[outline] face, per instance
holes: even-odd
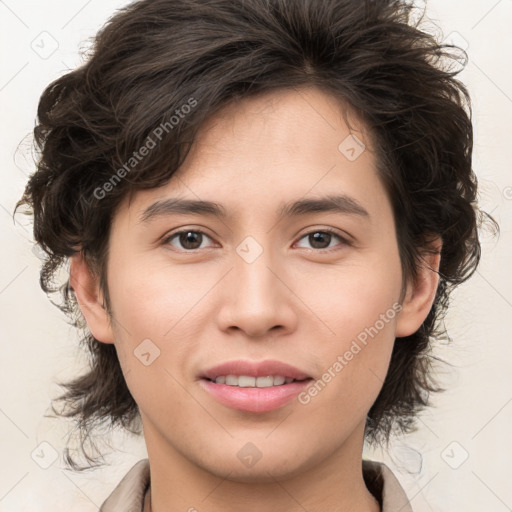
[[[254,481],[299,474],[344,452],[360,456],[366,415],[382,387],[396,335],[407,335],[412,321],[399,304],[402,276],[391,204],[378,177],[370,140],[360,132],[352,132],[366,148],[354,139],[343,118],[343,111],[335,99],[316,89],[281,91],[248,99],[226,108],[206,123],[184,165],[163,188],[137,192],[122,204],[113,221],[107,270],[113,320],[111,334],[102,334],[93,320],[89,324],[98,339],[115,344],[127,384],[140,409],[148,451],[181,458],[215,475]],[[177,200],[214,202],[223,215],[211,208],[176,208]],[[268,388],[257,386],[280,383],[279,375],[300,380]],[[222,375],[245,376],[222,385]],[[274,361],[278,366],[261,367],[255,363]],[[232,368],[210,369],[233,361]],[[219,384],[205,379],[220,376]]]

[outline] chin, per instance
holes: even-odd
[[[290,457],[297,457],[296,451],[289,456],[282,452],[275,451],[270,455],[265,456],[264,452],[259,454],[259,460],[257,455],[251,460],[244,461],[244,455],[249,452],[251,448],[246,448],[245,452],[242,450],[233,457],[219,457],[214,460],[202,461],[201,465],[203,469],[223,479],[234,482],[245,483],[271,483],[277,480],[286,480],[299,475],[308,469],[311,464],[307,460],[291,459]]]

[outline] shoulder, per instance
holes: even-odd
[[[402,512],[413,512],[408,498],[400,483],[388,466],[380,462],[368,460],[363,460],[363,475],[367,488],[375,497],[379,502],[382,512],[392,512],[399,510]]]
[[[141,512],[143,509],[145,495],[150,482],[150,476],[149,463],[148,459],[142,459],[135,464],[122,479],[112,492],[103,503],[100,508],[100,512]]]

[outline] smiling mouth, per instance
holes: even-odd
[[[263,376],[258,377],[243,375],[221,375],[214,378],[202,377],[199,382],[202,388],[213,398],[225,406],[248,413],[255,413],[260,414],[277,410],[286,405],[291,403],[296,396],[303,392],[313,379],[310,377],[297,379],[277,375]]]
[[[265,388],[286,385],[295,382],[303,382],[311,379],[312,378],[296,379],[279,375],[258,377],[243,375],[222,375],[224,376],[219,376],[214,379],[204,378],[207,380],[216,384],[222,384],[235,387],[246,388]]]

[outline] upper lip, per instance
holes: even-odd
[[[222,363],[208,369],[201,374],[201,378],[205,378],[213,380],[220,376],[227,376],[227,375],[260,377],[271,376],[281,376],[287,378],[292,378],[298,380],[303,380],[311,377],[309,375],[295,367],[285,363],[275,360],[254,361],[246,360],[235,360]]]

